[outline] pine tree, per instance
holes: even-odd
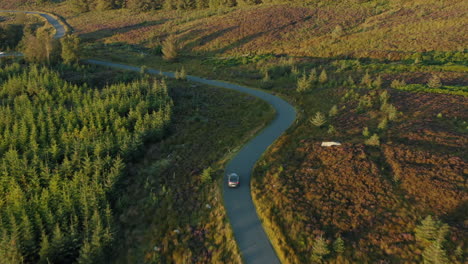
[[[329,112],[329,116],[332,117],[338,114],[338,108],[335,104],[330,110]]]
[[[315,116],[314,117],[310,119],[310,121],[314,126],[321,127],[326,123],[326,119],[324,115],[320,112],[316,112]]]
[[[439,226],[438,222],[433,219],[431,215],[428,215],[421,223],[421,225],[417,226],[415,229],[415,233],[416,239],[424,243],[425,244],[429,244],[435,240],[437,236],[438,232]]]
[[[206,168],[203,172],[201,177],[201,181],[204,183],[207,183],[211,182],[212,178],[212,171],[211,167]]]
[[[372,85],[372,79],[369,73],[367,72],[366,72],[361,81],[361,85],[366,86],[364,87],[370,88]]]
[[[445,250],[443,249],[442,242],[438,240],[433,241],[428,247],[425,248],[422,254],[424,261],[425,264],[445,264],[449,263]]]
[[[324,238],[320,236],[321,237],[317,237],[314,241],[312,249],[312,260],[317,262],[320,261],[331,252],[330,251],[328,248],[328,245],[325,239]]]
[[[369,137],[370,133],[368,127],[364,127],[362,133],[363,136],[365,137]]]
[[[328,80],[328,78],[327,73],[325,69],[323,69],[319,77],[319,82],[323,84],[327,82]]]
[[[435,74],[433,74],[430,79],[429,79],[427,83],[428,87],[433,88],[439,88],[443,85],[442,84],[441,80],[439,76]]]
[[[79,57],[80,49],[80,39],[75,35],[68,35],[66,36],[60,40],[61,42],[62,51],[61,52],[61,56],[63,60],[66,64],[70,64],[78,61]]]
[[[378,125],[378,129],[383,130],[385,130],[386,129],[388,124],[388,120],[387,117],[384,117]]]
[[[297,81],[297,86],[296,90],[299,92],[305,92],[311,89],[312,86],[310,81],[306,74],[304,73],[301,78],[300,77]]]
[[[378,135],[377,134],[373,134],[371,137],[364,142],[367,145],[372,146],[376,146],[380,145],[380,140]]]
[[[179,51],[177,40],[175,36],[173,34],[166,38],[166,39],[163,43],[162,47],[162,51],[164,60],[169,61],[173,61],[177,59],[178,55],[178,49]]]
[[[344,246],[344,242],[340,235],[334,242],[333,244],[333,248],[334,252],[338,254],[342,254],[343,253],[345,249]]]

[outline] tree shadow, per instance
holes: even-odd
[[[192,41],[188,42],[185,46],[186,50],[191,50],[196,47],[202,46],[222,36],[227,33],[235,30],[239,28],[239,26],[232,26],[227,28],[226,28],[208,35],[199,37],[202,33],[208,31],[206,30],[200,29],[194,30],[182,38],[181,40],[188,40],[192,39]]]
[[[213,52],[218,54],[222,54],[228,51],[233,50],[242,46],[243,45],[269,33],[282,30],[299,23],[304,22],[312,18],[312,16],[308,16],[296,21],[292,21],[286,24],[263,31],[253,34],[244,37],[230,44],[215,51]],[[239,26],[234,26],[236,27],[227,28],[231,30],[234,28],[239,28]],[[227,31],[223,31],[222,34],[226,32]]]
[[[162,20],[152,21],[147,21],[140,23],[123,27],[119,28],[110,28],[112,29],[107,28],[87,33],[81,34],[80,36],[83,40],[88,41],[95,41],[101,39],[107,38],[115,35],[118,34],[129,32],[133,30],[162,24],[172,19],[160,19]]]

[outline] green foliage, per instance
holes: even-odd
[[[315,125],[313,126],[321,127],[326,123],[326,119],[325,115],[324,115],[320,112],[316,112],[315,116],[313,117],[309,120],[311,124]]]
[[[323,69],[318,79],[320,83],[324,84],[325,83],[328,81],[328,77],[327,73],[325,69]]]
[[[177,59],[178,55],[179,49],[176,37],[173,35],[168,36],[162,45],[162,52],[164,60],[169,61],[173,61]]]
[[[373,134],[371,137],[364,142],[366,145],[373,146],[379,146],[380,144],[380,140],[378,135],[377,134]]]
[[[84,13],[90,11],[89,3],[88,0],[70,0],[72,9],[75,13]]]
[[[379,122],[378,127],[379,130],[384,130],[386,129],[388,125],[388,121],[387,117],[383,117],[385,118],[381,118],[383,119]]]
[[[391,84],[391,88],[398,89],[402,88],[402,87],[406,86],[406,82],[403,80],[398,80],[396,79],[392,81]]]
[[[429,80],[428,79],[427,86],[430,88],[437,89],[442,87],[442,84],[439,76],[435,74],[433,74]]]
[[[315,262],[319,262],[326,256],[330,253],[330,250],[328,249],[328,245],[326,241],[323,237],[319,236],[314,241],[312,249],[312,260]]]
[[[344,242],[340,235],[333,243],[333,249],[335,253],[340,254],[344,253],[345,248],[344,246]]]
[[[297,86],[296,90],[299,92],[304,92],[309,91],[312,87],[312,85],[308,76],[304,73],[297,81]]]
[[[201,181],[204,183],[208,183],[212,181],[212,175],[213,171],[211,167],[207,167],[209,168],[204,169],[202,174],[201,177]]]
[[[34,33],[26,33],[20,43],[22,51],[26,60],[30,62],[39,63],[47,63],[49,64],[55,60],[57,56],[57,46],[56,40],[52,39],[52,34],[46,30],[41,28]]]
[[[73,63],[78,62],[79,58],[80,50],[80,40],[78,36],[74,35],[68,35],[66,36],[60,40],[62,49],[61,54],[62,60],[63,58],[64,63],[69,64]]]
[[[330,109],[329,114],[330,117],[336,116],[338,113],[338,109],[337,105],[332,105],[334,106]]]
[[[4,114],[0,116],[0,188],[0,231],[5,244],[0,247],[0,259],[18,259],[24,256],[32,263],[73,263],[79,258],[82,263],[86,256],[78,256],[83,251],[98,263],[104,263],[104,252],[112,241],[113,224],[107,220],[112,213],[108,205],[116,182],[125,171],[125,161],[133,159],[144,141],[160,139],[170,119],[172,103],[164,82],[144,80],[136,81],[132,83],[107,86],[99,90],[70,84],[60,79],[58,74],[45,68],[31,66],[18,72],[15,67],[3,68],[1,74],[7,74],[7,78],[0,78],[0,111]],[[3,252],[4,245],[8,250]]]
[[[419,84],[410,84],[403,86],[399,86],[397,89],[405,91],[414,92],[424,92],[433,93],[448,94],[459,95],[468,96],[468,90],[467,86],[450,86],[446,85],[439,88],[431,88],[425,85]]]
[[[415,235],[417,240],[422,242],[424,244],[429,244],[433,242],[441,237],[445,236],[446,228],[441,222],[433,219],[431,215],[429,215],[423,220],[422,220],[421,224],[415,228]]]
[[[370,72],[366,72],[364,76],[363,76],[361,81],[361,85],[367,88],[371,88],[372,86],[372,82],[373,82],[371,77],[369,73]]]
[[[20,42],[23,35],[23,30],[24,26],[22,25],[14,25],[10,24],[6,25],[1,25],[0,23],[0,48],[1,50],[12,49],[16,48],[19,43]]]
[[[446,253],[443,247],[441,242],[438,240],[436,240],[427,247],[424,250],[422,254],[424,261],[425,264],[446,264],[450,263]]]
[[[175,71],[175,78],[178,80],[185,80],[187,79],[187,75],[184,67],[183,67],[179,70]]]
[[[370,133],[368,127],[367,126],[363,128],[362,135],[367,138],[368,136],[369,138]]]

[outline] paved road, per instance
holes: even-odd
[[[56,30],[54,37],[56,39],[62,38],[66,33],[66,31],[63,25],[59,23],[59,21],[47,14],[41,12],[29,11],[24,11],[4,10],[0,10],[0,12],[18,13],[35,14],[39,15],[46,19]]]
[[[240,181],[241,183],[239,188],[230,188],[224,183],[224,201],[233,231],[245,264],[271,264],[280,263],[275,251],[274,251],[258,217],[255,207],[252,200],[250,188],[250,178],[252,169],[257,161],[269,146],[294,122],[296,114],[295,109],[288,103],[280,98],[265,92],[221,81],[211,80],[193,76],[187,76],[188,80],[209,85],[230,89],[249,94],[259,98],[269,103],[275,108],[277,115],[273,122],[252,140],[246,144],[228,164],[226,168],[226,173],[235,172],[240,175]],[[139,67],[132,66],[96,60],[86,60],[87,63],[134,71],[140,71]],[[149,69],[148,72],[152,74],[161,74],[158,70]],[[173,78],[175,73],[167,72],[161,72],[167,76]]]
[[[194,76],[187,76],[187,79],[191,81],[238,91],[244,93],[260,98],[273,106],[277,114],[272,123],[253,139],[246,144],[228,164],[226,168],[226,173],[235,172],[239,175],[241,184],[238,188],[232,189],[223,184],[224,188],[224,199],[227,212],[234,234],[236,240],[240,249],[244,263],[249,264],[275,264],[280,262],[265,232],[259,219],[254,205],[252,200],[250,188],[250,179],[252,170],[256,162],[271,144],[294,122],[296,115],[296,111],[289,103],[278,97],[262,91],[242,86],[220,81],[206,79]],[[56,29],[55,38],[62,38],[65,34],[65,29],[59,22],[49,15],[38,12],[26,12],[24,13],[38,14],[47,19]],[[96,60],[86,60],[87,63],[134,71],[140,71],[139,67],[132,66]],[[150,68],[148,72],[152,74],[163,74],[174,79],[174,73],[168,72],[161,72]],[[20,11],[7,11],[10,12],[22,12]]]

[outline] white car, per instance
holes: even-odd
[[[239,179],[240,177],[235,173],[230,173],[228,176],[228,186],[231,187],[238,187],[240,183]]]
[[[0,55],[4,55],[5,53],[6,52],[1,52],[0,50]]]

